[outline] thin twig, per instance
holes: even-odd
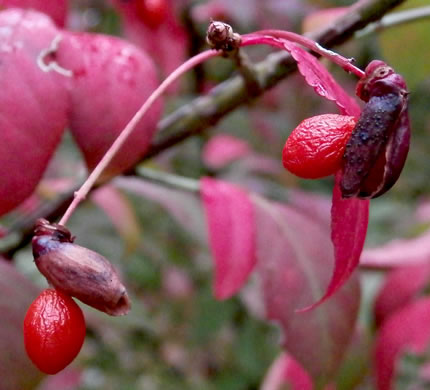
[[[430,18],[430,6],[425,6],[406,10],[390,14],[385,16],[380,20],[374,23],[370,24],[363,29],[359,31],[355,34],[355,37],[360,38],[367,35],[380,31],[387,28],[396,26],[417,21],[423,19]]]
[[[139,167],[137,170],[137,174],[142,178],[157,184],[161,184],[165,186],[170,188],[177,189],[188,192],[197,193],[200,191],[200,184],[198,180],[189,178],[182,176],[162,171],[144,167]]]

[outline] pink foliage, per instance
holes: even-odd
[[[379,326],[396,311],[413,301],[428,284],[430,280],[430,262],[420,264],[400,267],[390,272],[387,276],[386,280],[375,300],[374,310],[375,322]]]
[[[272,364],[267,373],[259,390],[281,390],[287,384],[291,390],[313,390],[313,384],[309,374],[300,366],[301,365],[286,353],[281,353]]]
[[[428,262],[430,262],[430,230],[420,236],[410,239],[395,239],[382,246],[373,248],[369,248],[363,251],[359,265],[371,268],[388,268]]]
[[[31,302],[39,293],[39,289],[10,263],[0,257],[0,307],[1,311],[0,332],[0,386],[1,390],[8,390],[27,389],[29,383],[36,383],[40,380],[42,375],[32,363],[25,352],[24,343],[22,335],[22,326],[27,309]]]
[[[229,298],[239,290],[247,279],[255,264],[255,224],[253,207],[247,192],[232,184],[204,177],[201,181],[201,193],[203,205],[206,213],[209,236],[209,241],[215,264],[215,270],[214,293],[216,298],[221,299]]]
[[[93,169],[126,125],[158,84],[155,68],[149,56],[143,51],[121,39],[104,35],[85,33],[68,33],[63,36],[57,55],[59,64],[64,68],[73,72],[70,84],[70,129],[83,153],[89,170]],[[161,103],[157,102],[138,124],[133,132],[107,169],[103,174],[107,176],[118,174],[135,164],[144,154],[156,130],[156,126],[161,113]]]
[[[394,390],[393,383],[396,362],[403,352],[410,351],[417,353],[424,352],[427,347],[430,340],[430,298],[423,298],[408,305],[397,311],[385,321],[380,330],[375,346],[374,362],[376,374],[376,381],[378,390]]]
[[[339,184],[340,174],[338,174],[333,192],[333,199],[331,213],[331,236],[335,253],[335,266],[332,278],[328,287],[325,293],[321,299],[312,305],[302,310],[309,310],[314,308],[325,301],[338,291],[349,278],[358,265],[365,241],[368,223],[369,207],[369,201],[354,198],[348,199],[343,199],[340,191]]]
[[[326,303],[312,311],[298,314],[296,309],[310,304],[322,295],[330,281],[334,258],[332,245],[328,237],[329,227],[290,207],[269,202],[261,198],[254,197],[257,235],[257,271],[261,280],[267,318],[279,323],[285,336],[283,343],[285,348],[309,373],[312,377],[328,381],[336,371],[353,333],[360,299],[358,279],[354,277]]]
[[[317,94],[326,99],[335,102],[343,115],[350,115],[358,118],[361,110],[356,101],[348,95],[316,57],[311,54],[296,44],[285,41],[284,44],[286,50],[290,52],[293,57],[297,62],[299,71],[304,77],[307,83],[312,86]]]
[[[220,134],[210,139],[204,147],[202,157],[205,164],[212,168],[219,169],[249,154],[250,152],[250,148],[246,142],[235,137],[225,134]]]
[[[64,27],[66,21],[68,10],[68,0],[0,0],[0,8],[12,8],[14,7],[26,9],[32,9],[46,14],[51,17],[56,24],[60,27]]]
[[[17,9],[11,9],[0,12],[0,26],[2,33],[0,44],[0,62],[2,66],[2,78],[9,81],[3,84],[0,93],[0,129],[0,174],[2,181],[0,188],[0,215],[12,210],[33,192],[40,179],[62,136],[67,120],[67,94],[64,84],[65,76],[52,71],[48,72],[44,70],[44,52],[50,47],[52,42],[59,32],[48,17],[36,12]]]

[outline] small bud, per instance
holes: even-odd
[[[207,33],[206,40],[209,45],[212,49],[226,51],[232,51],[238,49],[240,45],[241,39],[240,35],[234,32],[231,26],[226,23],[218,21],[211,21],[208,28]]]
[[[66,227],[56,224],[50,224],[47,220],[39,219],[36,223],[35,234],[32,240],[33,254],[37,268],[53,286],[71,296],[75,297],[88,305],[113,316],[126,315],[130,309],[130,301],[125,288],[121,282],[114,267],[106,258],[95,252],[73,243],[74,238]]]

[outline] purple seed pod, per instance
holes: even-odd
[[[95,252],[73,243],[74,238],[66,227],[58,224],[50,224],[47,220],[39,219],[36,224],[34,236],[32,240],[33,255],[38,269],[52,285],[69,295],[75,297],[88,305],[113,316],[126,315],[130,309],[130,301],[125,288],[121,282],[114,267],[106,258]]]
[[[366,102],[346,147],[344,155],[343,175],[340,185],[343,198],[355,197],[366,199],[378,197],[390,189],[396,182],[403,168],[408,153],[410,141],[410,130],[408,114],[408,92],[404,79],[382,61],[374,60],[367,66],[364,77],[357,84],[357,95]]]

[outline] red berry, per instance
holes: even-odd
[[[86,330],[84,317],[82,311],[72,298],[58,290],[48,289],[42,292],[29,307],[24,322],[24,341],[26,350],[28,355],[35,365],[43,372],[47,374],[56,374],[72,362],[79,352],[83,344]]]
[[[354,117],[334,114],[324,114],[305,119],[293,130],[287,140],[283,150],[283,164],[286,169],[297,176],[304,178],[321,178],[335,173],[342,165],[342,160],[346,145],[356,124],[356,120]]]
[[[145,23],[148,27],[155,29],[159,27],[165,20],[167,12],[167,6],[168,8],[167,0],[136,0],[137,14],[144,24]]]

